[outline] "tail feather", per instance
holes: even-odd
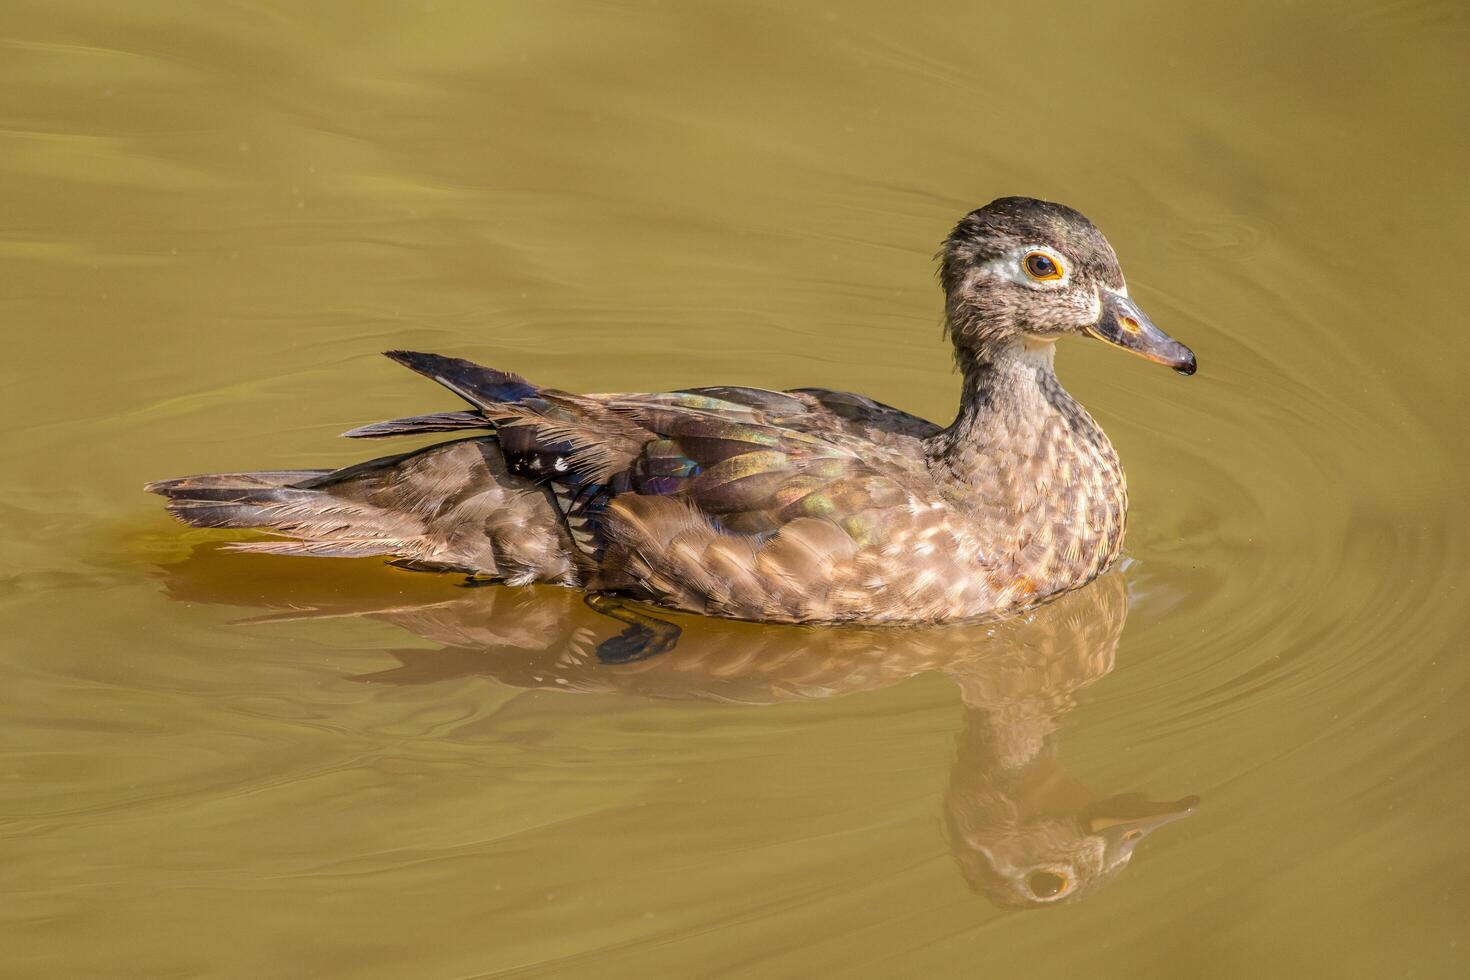
[[[478,429],[494,432],[333,470],[292,470],[200,475],[151,483],[146,488],[167,498],[166,508],[180,521],[197,527],[255,529],[295,541],[238,543],[234,550],[271,554],[392,557],[427,566],[459,569],[521,583],[533,581],[575,583],[581,556],[546,483],[553,481],[581,492],[602,484],[634,462],[651,433],[595,396],[579,396],[535,386],[519,376],[455,358],[408,351],[388,351],[386,356],[462,396],[473,408],[390,420],[353,429],[345,435],[361,438]]]
[[[388,358],[442,385],[478,407],[497,406],[537,396],[541,390],[519,375],[482,366],[463,359],[428,353],[402,350],[392,350],[384,353]]]
[[[356,555],[391,554],[399,538],[380,512],[359,502],[343,499],[317,487],[344,471],[299,470],[208,474],[153,482],[144,488],[167,498],[166,509],[177,519],[192,526],[210,528],[256,529],[316,541],[330,540],[335,547],[350,547]]]
[[[488,426],[496,429],[504,450],[516,469],[542,477],[541,465],[549,462],[576,482],[605,482],[612,474],[632,463],[652,434],[613,409],[597,396],[583,396],[533,385],[518,375],[482,366],[466,360],[422,352],[396,350],[384,352],[392,360],[436,382],[468,401]]]
[[[281,511],[289,506],[293,499],[299,502],[311,492],[298,489],[296,485],[319,479],[329,474],[329,469],[208,474],[157,481],[146,485],[144,489],[167,498],[166,510],[182,522],[196,527],[217,528],[273,528],[280,525]]]
[[[304,551],[289,549],[273,549],[280,553],[303,553],[327,554],[327,546],[340,552],[350,550],[353,556],[390,555],[405,545],[405,541],[422,533],[420,522],[397,520],[372,508],[319,491],[289,487],[211,487],[168,494],[167,511],[182,523],[201,528],[251,529],[300,538],[304,542],[323,546],[319,551]],[[242,548],[248,551],[274,550],[261,548]]]
[[[477,412],[455,411],[428,414],[379,422],[361,426],[342,433],[345,438],[380,438],[400,435],[475,429],[493,428],[493,423]]]
[[[231,543],[229,549],[251,553],[327,557],[389,557],[517,581],[572,582],[577,576],[565,527],[550,494],[508,471],[496,438],[488,436],[443,443],[413,452],[363,462],[336,470],[269,471],[192,476],[149,484],[146,488],[165,497],[167,510],[181,522],[198,527],[251,529],[296,540]]]
[[[150,482],[143,487],[146,491],[170,497],[190,491],[206,489],[260,487],[284,487],[326,475],[333,471],[322,469],[308,470],[291,470],[206,474]]]
[[[319,541],[287,541],[283,542],[239,542],[224,544],[224,549],[235,552],[244,553],[293,556],[349,558],[378,557],[392,552],[385,551],[383,542]]]

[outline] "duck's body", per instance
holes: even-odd
[[[435,355],[393,351],[390,357],[456,391],[473,409],[382,423],[348,433],[360,437],[490,429],[481,435],[339,470],[214,475],[153,483],[178,518],[197,526],[258,528],[298,540],[235,545],[240,550],[302,555],[387,556],[422,567],[457,570],[513,584],[547,581],[703,614],[779,622],[915,623],[969,620],[1023,607],[1090,581],[1117,559],[1126,522],[1127,488],[1115,451],[1098,425],[1062,388],[1052,369],[1055,336],[1075,328],[1103,335],[1121,319],[1120,336],[1108,339],[1184,369],[1186,350],[1163,337],[1128,300],[1109,248],[1084,217],[1054,204],[1006,198],[968,216],[946,243],[944,278],[949,297],[949,326],[966,379],[956,421],[944,428],[858,395],[821,389],[706,388],[659,394],[575,395],[536,386],[518,376]],[[1040,249],[1068,269],[1063,287],[1024,285],[1004,263],[1013,251],[1032,261]]]

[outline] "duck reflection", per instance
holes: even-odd
[[[772,626],[688,618],[676,648],[640,661],[607,663],[608,620],[594,614],[568,589],[446,588],[438,581],[419,589],[418,575],[346,568],[348,580],[292,559],[258,559],[251,578],[242,578],[242,562],[204,546],[189,560],[164,568],[166,590],[177,599],[271,606],[276,609],[247,623],[347,616],[386,620],[441,648],[389,650],[399,665],[357,679],[405,686],[479,675],[521,688],[757,705],[834,697],[886,687],[923,672],[940,671],[958,684],[964,720],[943,804],[951,853],[970,887],[1005,909],[1047,907],[1079,898],[1127,867],[1139,842],[1157,828],[1193,811],[1197,796],[1159,803],[1140,793],[1098,794],[1067,774],[1057,761],[1053,736],[1081,689],[1110,673],[1129,604],[1122,574],[1110,574],[1022,617],[983,625],[913,630]]]

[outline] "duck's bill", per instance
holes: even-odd
[[[1197,366],[1195,356],[1189,348],[1168,336],[1145,315],[1132,300],[1121,294],[1105,291],[1099,321],[1085,329],[1087,333],[1108,343],[1169,367],[1186,376],[1194,374]]]
[[[1094,803],[1083,815],[1083,823],[1086,831],[1102,836],[1110,862],[1130,857],[1135,845],[1153,830],[1191,814],[1201,801],[1198,796],[1190,796],[1174,801],[1156,802],[1134,792],[1117,796]]]

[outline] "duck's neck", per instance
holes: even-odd
[[[995,566],[1034,579],[1039,590],[1056,591],[1087,581],[1109,565],[1119,552],[1126,513],[1126,485],[1116,452],[1098,424],[1061,386],[1053,370],[1054,344],[1026,345],[1017,343],[972,355],[962,360],[964,383],[959,411],[953,423],[926,442],[930,470],[946,495],[972,514]]]

